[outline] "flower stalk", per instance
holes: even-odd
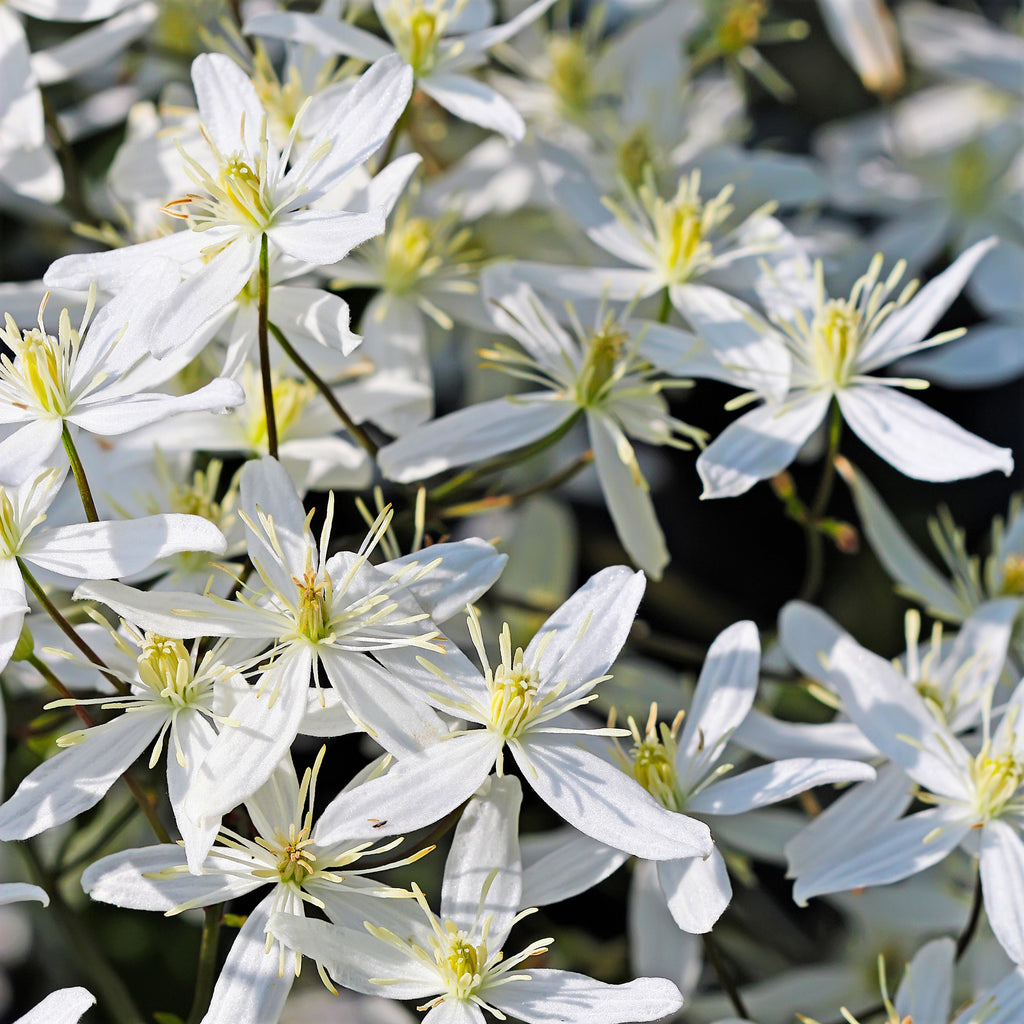
[[[260,368],[267,430],[268,455],[278,458],[278,438],[274,404],[269,352],[268,327],[269,281],[269,250],[267,233],[261,234],[258,268],[258,285],[257,332]]]

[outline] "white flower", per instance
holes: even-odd
[[[260,679],[231,714],[238,724],[221,732],[204,763],[184,809],[197,823],[222,815],[253,793],[270,775],[289,748],[306,713],[311,679],[319,663],[352,719],[395,755],[416,750],[445,729],[439,718],[417,697],[398,684],[384,668],[395,651],[407,646],[435,651],[441,635],[430,616],[442,621],[490,587],[505,561],[484,541],[437,545],[432,551],[373,566],[368,559],[391,518],[382,514],[359,551],[327,555],[334,508],[332,494],[319,546],[312,535],[307,516],[283,467],[270,457],[247,463],[241,478],[240,515],[246,525],[249,554],[260,582],[232,601],[184,592],[140,592],[119,584],[80,587],[75,596],[97,599],[148,630],[186,637],[220,636],[238,638],[250,655],[271,646],[269,652],[252,660],[260,664]]]
[[[323,812],[317,836],[326,842],[343,833],[372,836],[379,820],[402,833],[435,822],[477,790],[496,765],[501,776],[506,747],[537,794],[576,829],[629,854],[660,860],[684,856],[707,857],[712,850],[707,826],[664,808],[637,783],[591,749],[592,737],[610,734],[608,729],[592,728],[573,713],[595,698],[591,691],[604,677],[626,639],[645,586],[644,576],[617,565],[599,572],[546,621],[525,650],[513,649],[507,624],[499,640],[501,662],[492,668],[475,614],[467,620],[483,672],[455,648],[440,657],[415,659],[411,651],[395,651],[394,663],[401,682],[443,712],[483,728],[444,734],[417,753],[401,757],[386,774],[351,793],[343,793]]]
[[[312,840],[315,787],[325,748],[321,750],[313,766],[305,771],[300,785],[290,758],[286,756],[262,787],[245,801],[255,829],[254,839],[221,827],[217,843],[191,873],[182,849],[168,844],[124,851],[97,861],[83,873],[82,886],[93,899],[123,907],[174,914],[271,888],[246,918],[223,965],[204,1022],[214,1024],[229,1020],[241,1024],[259,1024],[276,1019],[302,963],[291,942],[282,939],[268,922],[278,913],[303,914],[306,904],[325,912],[331,919],[356,927],[375,911],[371,897],[407,894],[362,877],[370,871],[384,870],[417,860],[421,854],[369,868],[356,866],[359,859],[391,851],[401,840],[379,844],[344,841],[326,845]]]
[[[139,261],[150,255],[167,256],[182,267],[185,278],[160,305],[163,341],[153,348],[158,356],[187,341],[243,289],[256,272],[264,237],[270,249],[314,266],[334,263],[353,247],[384,230],[382,210],[354,213],[313,208],[345,176],[377,151],[410,98],[411,72],[396,58],[383,59],[364,73],[299,155],[292,154],[299,118],[283,150],[271,142],[267,114],[250,80],[230,58],[219,54],[202,54],[193,63],[193,75],[206,151],[185,155],[196,189],[167,207],[187,223],[190,230],[110,252],[61,258],[47,271],[47,283],[78,287],[92,279],[116,292],[127,285]]]
[[[109,520],[51,528],[40,528],[67,471],[45,470],[16,489],[0,488],[0,666],[6,664],[16,644],[26,607],[26,586],[21,563],[27,563],[72,579],[113,579],[141,571],[156,560],[181,551],[208,551],[219,555],[225,548],[225,538],[211,522],[194,515],[161,514],[120,521]]]
[[[866,444],[907,476],[930,481],[956,480],[996,470],[1009,474],[1013,467],[1012,451],[987,443],[926,406],[894,390],[894,386],[927,387],[927,382],[875,376],[875,372],[894,360],[959,336],[959,330],[926,337],[993,241],[980,242],[961,255],[953,265],[915,294],[915,282],[896,292],[905,266],[901,262],[883,280],[880,254],[846,298],[828,298],[820,262],[812,271],[806,259],[789,261],[767,271],[759,286],[774,328],[741,301],[707,293],[689,307],[689,316],[721,365],[716,376],[755,388],[750,398],[767,397],[767,402],[742,416],[709,445],[697,462],[707,498],[735,496],[788,466],[836,401],[844,420]],[[780,400],[775,366],[787,359],[792,365]]]
[[[8,313],[0,338],[14,355],[0,355],[0,422],[14,428],[0,444],[0,484],[20,484],[47,462],[64,435],[65,445],[78,429],[104,437],[119,435],[187,411],[223,411],[244,401],[243,391],[235,381],[219,377],[189,395],[162,394],[148,390],[169,378],[178,369],[174,362],[163,364],[147,354],[149,321],[143,316],[133,325],[141,307],[135,290],[107,303],[93,320],[94,287],[78,330],[72,327],[67,308],[61,312],[57,336],[47,333],[43,321],[45,302],[40,307],[37,328],[21,331]],[[136,268],[134,286],[144,295],[159,293],[169,265],[161,260]]]
[[[90,1007],[96,1003],[96,998],[83,987],[63,989],[53,992],[26,1014],[18,1018],[13,1024],[76,1024]]]
[[[496,90],[462,73],[487,62],[487,51],[508,39],[546,12],[554,0],[537,0],[503,25],[482,27],[478,10],[469,10],[461,0],[374,0],[375,13],[390,38],[390,44],[336,16],[265,13],[246,20],[245,31],[304,43],[366,61],[375,61],[396,53],[413,69],[416,86],[456,117],[502,133],[510,140],[522,139],[526,128],[519,114]]]
[[[363,931],[280,915],[272,920],[273,930],[324,966],[344,986],[366,993],[421,1001],[420,1010],[429,1010],[423,1024],[484,1024],[484,1010],[502,1020],[507,1015],[534,1024],[616,1024],[620,1022],[656,1020],[679,1009],[683,1002],[675,986],[662,979],[643,978],[624,985],[608,985],[571,972],[530,968],[528,959],[544,952],[551,939],[536,940],[519,953],[506,957],[503,950],[510,931],[529,911],[520,913],[521,875],[517,834],[521,790],[517,778],[490,779],[462,815],[444,871],[440,917],[434,914],[418,886],[414,888],[421,917],[410,908],[398,922],[381,925],[369,918]],[[409,906],[403,903],[394,909],[400,913]]]
[[[599,309],[592,327],[575,324],[576,338],[563,328],[530,288],[497,272],[484,285],[495,307],[494,322],[520,344],[526,353],[501,346],[482,352],[492,366],[545,388],[486,402],[458,411],[410,432],[381,450],[378,461],[384,475],[401,482],[425,478],[448,468],[481,460],[564,434],[582,415],[585,419],[601,484],[617,531],[632,559],[656,579],[670,558],[629,436],[654,444],[688,448],[704,434],[672,416],[662,391],[682,382],[656,379],[661,369],[670,370],[673,362],[696,344],[690,334],[651,322],[625,320]]]

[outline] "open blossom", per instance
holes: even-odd
[[[484,1024],[484,1011],[502,1021],[506,1014],[534,1024],[620,1024],[627,1021],[657,1020],[681,1008],[682,1000],[674,985],[663,979],[642,978],[624,985],[609,985],[572,972],[532,968],[529,959],[546,952],[552,938],[537,940],[516,954],[506,957],[503,950],[512,927],[531,911],[521,911],[522,880],[518,835],[520,784],[514,776],[488,779],[460,818],[445,869],[439,916],[434,913],[417,885],[415,906],[406,901],[394,908],[394,919],[382,925],[369,916],[362,931],[278,914],[271,926],[298,949],[317,960],[345,987],[370,994],[422,1001],[418,1009],[428,1011],[423,1024]]]
[[[313,766],[305,771],[300,785],[290,758],[286,756],[259,790],[244,802],[256,831],[252,839],[222,826],[215,844],[192,874],[180,847],[167,844],[123,851],[95,862],[82,877],[83,887],[93,899],[123,907],[174,914],[271,888],[247,917],[234,940],[215,987],[204,1024],[259,1024],[276,1019],[302,964],[291,942],[281,941],[269,921],[276,914],[303,915],[306,904],[326,913],[332,920],[356,926],[367,916],[375,916],[378,898],[407,894],[362,876],[416,861],[421,854],[368,868],[358,866],[359,860],[392,850],[401,840],[379,844],[341,840],[327,845],[313,840],[315,786],[326,748],[322,748]]]
[[[878,376],[875,372],[896,359],[961,336],[962,330],[927,336],[991,245],[991,240],[976,244],[918,293],[914,282],[897,291],[905,267],[901,262],[883,279],[880,254],[845,299],[827,296],[822,266],[797,257],[766,270],[759,287],[772,324],[739,300],[707,295],[689,307],[689,316],[720,365],[711,375],[753,388],[751,398],[766,398],[765,403],[744,414],[708,446],[696,463],[708,498],[735,496],[788,466],[835,402],[844,420],[868,446],[906,475],[922,480],[945,481],[975,476],[997,469],[1009,475],[1013,467],[1012,451],[987,443],[921,403],[898,392],[895,387],[927,387],[927,382]],[[776,367],[783,359],[791,364],[788,377],[778,377]],[[781,399],[777,393],[780,379],[786,388]]]
[[[384,213],[379,209],[356,213],[314,207],[351,171],[367,160],[381,145],[408,102],[412,73],[395,57],[383,59],[365,72],[297,157],[292,152],[300,117],[282,149],[271,141],[268,116],[251,81],[229,57],[219,54],[202,54],[192,64],[205,150],[185,154],[196,190],[167,205],[169,212],[185,221],[188,229],[159,239],[104,253],[69,256],[57,261],[47,273],[46,283],[78,288],[92,279],[115,292],[126,286],[140,259],[160,254],[181,266],[184,279],[159,306],[163,340],[153,349],[158,356],[187,341],[242,290],[257,271],[263,246],[310,265],[326,265],[343,258],[351,248],[384,230]]]
[[[577,323],[574,338],[527,286],[499,271],[489,278],[487,288],[495,309],[493,321],[520,344],[522,352],[501,345],[482,353],[495,368],[545,388],[490,401],[463,409],[409,432],[380,451],[379,464],[387,477],[403,482],[425,478],[451,467],[475,462],[562,435],[581,417],[585,419],[601,484],[616,528],[630,556],[656,579],[668,562],[668,551],[630,437],[654,444],[688,448],[705,435],[671,415],[663,390],[688,382],[659,378],[695,341],[689,334],[660,324],[622,318],[599,310],[592,327]]]
[[[480,7],[472,7],[458,0],[375,0],[374,7],[380,22],[390,38],[390,43],[335,16],[274,13],[256,15],[246,21],[245,30],[249,33],[284,38],[366,61],[375,61],[397,53],[415,73],[415,86],[457,117],[503,134],[510,140],[520,140],[526,132],[522,117],[495,89],[463,73],[488,62],[488,50],[505,41],[541,16],[555,0],[537,0],[504,24],[487,27]]]
[[[438,716],[420,699],[395,683],[384,667],[397,649],[437,650],[440,633],[430,615],[442,620],[492,585],[505,560],[483,541],[439,545],[431,551],[374,566],[368,560],[389,520],[380,516],[360,550],[327,556],[333,512],[333,495],[318,545],[286,471],[270,457],[248,463],[241,476],[240,515],[246,526],[249,554],[260,582],[232,601],[184,592],[142,592],[120,585],[81,587],[76,596],[97,599],[145,629],[180,637],[224,636],[244,641],[249,654],[262,651],[259,679],[231,714],[237,725],[222,730],[201,768],[184,810],[199,824],[228,812],[266,781],[289,748],[306,713],[310,684],[318,663],[352,718],[384,747],[397,755],[415,750],[445,729]]]
[[[476,615],[467,622],[481,663],[481,672],[456,648],[440,656],[411,658],[396,651],[402,682],[439,710],[480,728],[441,735],[418,752],[400,758],[386,774],[335,800],[321,818],[318,835],[324,842],[343,832],[372,836],[380,818],[388,820],[388,827],[406,832],[438,820],[477,790],[495,767],[502,776],[506,748],[527,780],[547,804],[581,832],[628,853],[661,861],[682,856],[707,857],[712,851],[707,827],[691,818],[667,810],[633,780],[589,748],[593,737],[624,732],[590,727],[573,713],[594,699],[593,688],[602,680],[625,640],[646,584],[643,575],[617,565],[599,572],[548,619],[525,649],[513,649],[507,623],[499,640],[501,662],[492,668]]]

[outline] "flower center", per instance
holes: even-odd
[[[594,92],[591,73],[592,59],[579,32],[568,35],[553,36],[548,42],[548,55],[551,67],[547,82],[556,95],[559,103],[566,115],[573,117],[585,114],[590,104]]]
[[[282,883],[300,886],[316,872],[316,857],[313,851],[313,841],[309,835],[309,829],[305,826],[299,830],[293,823],[286,837],[280,830],[274,834],[276,842],[270,849],[277,857],[276,869]]]
[[[1005,559],[1002,569],[1002,584],[1000,590],[1000,595],[1011,596],[1017,596],[1024,595],[1024,555],[1018,554],[1012,554]]]
[[[329,625],[331,614],[333,594],[333,588],[329,575],[319,580],[314,569],[308,566],[302,578],[292,577],[299,588],[299,597],[297,631],[312,642],[316,643],[326,638],[330,633]]]
[[[849,300],[831,299],[826,302],[814,320],[812,327],[813,356],[816,368],[822,380],[842,386],[848,382],[860,344],[861,313]]]
[[[427,218],[416,217],[407,219],[396,225],[389,234],[385,244],[384,279],[387,290],[399,294],[406,293],[414,287],[428,261],[432,244],[433,226]]]
[[[495,670],[490,683],[491,699],[490,712],[493,726],[506,737],[513,737],[519,734],[533,716],[540,677],[535,669],[524,665],[524,651],[518,647],[510,660],[503,650],[503,662]]]
[[[609,318],[602,326],[600,330],[593,333],[585,340],[587,346],[577,385],[578,400],[582,406],[593,405],[605,397],[611,384],[621,375],[621,361],[630,337],[620,324]]]
[[[970,774],[975,793],[975,806],[980,816],[986,820],[1001,816],[1013,799],[1024,780],[1024,761],[1019,760],[1009,752],[993,756],[990,749],[990,744],[986,743],[971,765]]]
[[[643,182],[646,168],[654,165],[654,152],[648,128],[644,125],[637,125],[618,147],[617,154],[618,170],[623,179],[634,189],[639,188]]]
[[[714,37],[717,48],[721,53],[733,55],[756,41],[760,33],[761,23],[767,11],[767,6],[764,0],[735,0],[727,5],[718,23]]]
[[[137,670],[141,682],[166,702],[178,706],[189,706],[195,701],[196,693],[193,664],[188,652],[181,640],[168,638],[147,632],[137,660]]]
[[[293,64],[288,64],[286,80],[282,81],[276,73],[265,47],[258,41],[254,55],[252,81],[257,94],[268,115],[269,126],[276,141],[282,145],[286,142],[307,95],[299,69]],[[327,76],[320,75],[318,79],[318,86],[326,84],[319,79]]]
[[[946,188],[949,203],[953,210],[963,215],[973,215],[979,213],[986,205],[990,180],[989,162],[982,146],[977,143],[970,143],[956,150],[949,164],[947,173]]]
[[[430,9],[418,0],[414,0],[411,5],[407,2],[389,6],[383,16],[386,28],[391,36],[397,50],[418,76],[429,73],[435,65],[437,45],[447,24],[449,15],[443,8],[442,3],[436,3]]]
[[[0,540],[5,555],[9,557],[17,554],[22,540],[22,532],[16,508],[5,488],[0,488]]]
[[[466,932],[458,929],[453,922],[446,919],[443,923],[443,936],[433,938],[435,962],[448,990],[448,995],[459,1000],[470,998],[482,982],[481,967],[487,963],[488,953],[486,943],[482,942],[477,946],[472,945]]]
[[[656,799],[669,810],[682,811],[684,802],[675,765],[677,750],[676,738],[684,716],[680,713],[671,725],[657,722],[657,705],[652,703],[643,736],[632,716],[627,720],[633,739],[633,746],[628,758],[619,753],[620,764]]]

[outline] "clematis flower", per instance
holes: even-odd
[[[40,307],[37,327],[23,332],[9,315],[0,337],[15,356],[0,355],[0,422],[15,428],[0,444],[0,484],[20,484],[47,462],[66,432],[65,444],[79,429],[102,437],[115,436],[162,421],[177,414],[198,410],[223,412],[245,400],[241,386],[228,378],[217,378],[189,395],[160,394],[149,389],[167,380],[180,367],[175,362],[159,363],[142,346],[150,322],[144,316],[139,323],[139,302],[135,290],[106,304],[96,318],[92,319],[96,293],[94,284],[79,329],[72,328],[67,308],[61,312],[57,337],[46,332],[43,322],[45,299]],[[135,284],[141,294],[159,292],[167,273],[167,261],[159,260],[137,269]]]
[[[104,645],[102,657],[109,673],[126,683],[129,693],[94,698],[57,700],[46,707],[91,706],[123,713],[102,724],[63,735],[57,742],[62,749],[30,773],[6,802],[0,806],[0,839],[25,839],[67,821],[98,803],[123,773],[152,745],[149,768],[155,767],[166,745],[168,749],[166,770],[168,791],[178,827],[189,850],[210,842],[182,812],[183,802],[215,737],[217,727],[231,724],[230,711],[247,690],[244,679],[235,668],[220,661],[221,648],[212,648],[200,657],[196,646],[189,652],[180,640],[143,632],[123,623],[123,634],[109,629],[110,642]]]
[[[249,554],[260,583],[233,601],[193,593],[143,592],[121,585],[80,587],[75,596],[98,600],[147,630],[182,637],[224,636],[247,642],[248,654],[263,651],[259,680],[231,714],[237,725],[221,732],[205,760],[184,809],[198,824],[228,812],[266,781],[287,752],[306,713],[310,682],[319,663],[351,718],[396,756],[416,750],[446,729],[433,710],[395,681],[383,667],[397,649],[437,650],[440,633],[430,615],[442,621],[487,589],[498,575],[505,560],[483,541],[438,545],[434,550],[373,566],[368,560],[390,519],[381,515],[359,551],[327,555],[334,508],[332,496],[318,546],[312,535],[307,516],[283,467],[270,457],[247,463],[240,478],[240,516],[246,526]]]
[[[221,54],[202,54],[193,62],[193,78],[206,150],[185,155],[196,190],[168,205],[169,212],[186,222],[189,230],[109,252],[63,257],[48,270],[45,283],[80,287],[92,279],[115,293],[125,286],[141,259],[158,254],[181,266],[184,279],[159,306],[163,340],[153,350],[159,357],[188,340],[241,292],[256,272],[264,237],[269,250],[315,266],[333,263],[345,256],[351,248],[384,230],[384,214],[378,209],[357,213],[313,208],[316,203],[379,148],[405,107],[411,91],[411,72],[397,57],[385,58],[366,71],[295,159],[291,151],[301,118],[296,118],[287,144],[279,149],[271,140],[267,114],[251,81],[231,59]]]
[[[212,523],[198,516],[181,514],[161,514],[120,521],[109,520],[51,528],[40,528],[68,470],[46,470],[14,489],[0,487],[0,667],[6,664],[14,649],[27,608],[22,562],[73,579],[112,579],[138,572],[160,558],[184,551],[207,551],[221,555],[227,546],[223,535]]]
[[[719,374],[738,383],[745,377],[754,389],[749,398],[768,397],[767,401],[731,424],[700,456],[697,463],[707,498],[735,496],[788,466],[836,401],[844,420],[867,445],[900,471],[918,480],[943,481],[972,477],[997,469],[1009,475],[1013,467],[1012,452],[980,439],[928,407],[894,390],[898,387],[926,388],[928,382],[876,376],[874,372],[896,359],[960,336],[961,330],[926,336],[993,243],[990,239],[967,250],[948,269],[915,294],[916,281],[896,292],[905,267],[901,262],[883,280],[881,255],[877,256],[846,298],[828,298],[820,261],[812,271],[807,259],[795,259],[766,272],[760,288],[772,325],[739,300],[705,294],[700,303],[690,303],[689,314],[697,330],[723,364]],[[766,382],[774,348],[776,364],[787,357],[792,366],[783,399],[772,398]]]
[[[513,142],[525,135],[523,119],[495,89],[462,73],[487,63],[487,51],[510,38],[543,14],[555,0],[537,0],[504,24],[487,27],[479,22],[482,8],[474,9],[457,0],[375,0],[374,9],[391,42],[387,42],[337,16],[269,13],[246,19],[246,33],[281,38],[366,61],[376,61],[397,53],[414,72],[417,87],[458,118],[501,133]]]
[[[305,771],[300,785],[290,758],[285,758],[261,787],[244,802],[256,829],[252,839],[221,827],[217,842],[191,874],[183,850],[170,844],[128,850],[100,859],[84,872],[81,885],[94,900],[128,908],[176,914],[270,888],[244,921],[224,962],[203,1022],[213,1024],[229,1020],[241,1024],[260,1024],[276,1020],[302,964],[293,944],[279,936],[270,921],[280,914],[303,915],[306,904],[325,912],[330,919],[357,927],[363,918],[377,914],[374,904],[390,902],[382,897],[408,894],[362,876],[413,862],[428,851],[370,868],[357,866],[360,859],[388,852],[402,840],[379,843],[340,841],[326,846],[313,841],[315,785],[326,748],[322,748],[313,766]],[[391,918],[387,906],[379,911],[385,921]]]
[[[854,761],[811,757],[790,758],[732,774],[734,765],[725,760],[726,746],[749,713],[758,687],[760,651],[756,627],[750,622],[740,622],[723,631],[709,649],[689,710],[679,712],[670,725],[658,722],[658,706],[653,704],[643,732],[632,717],[628,720],[633,743],[629,751],[617,746],[613,758],[627,775],[639,782],[667,811],[705,821],[715,834],[720,818],[737,815],[787,799],[814,786],[874,778],[874,768]],[[657,878],[671,915],[679,928],[692,933],[708,933],[732,899],[732,889],[724,859],[717,845],[709,858],[692,857],[657,861]],[[543,905],[587,890],[627,859],[624,853],[616,857],[593,849],[593,842],[582,836],[565,833],[545,845],[543,857],[527,870],[529,902]]]
[[[659,1019],[681,1008],[682,1000],[674,984],[663,979],[642,978],[623,985],[609,985],[575,973],[529,967],[530,958],[545,952],[551,939],[536,940],[519,953],[506,957],[502,949],[513,926],[531,911],[520,911],[521,883],[518,825],[521,788],[516,777],[490,778],[465,809],[456,831],[443,878],[440,916],[436,916],[417,885],[415,910],[406,901],[395,908],[396,922],[379,923],[370,918],[364,922],[365,931],[277,914],[270,923],[274,931],[325,967],[340,984],[363,993],[423,1001],[417,1009],[428,1011],[423,1024],[484,1024],[484,1011],[502,1020],[507,1014],[532,1024],[616,1024]]]
[[[630,438],[686,449],[705,435],[671,415],[662,390],[687,382],[656,379],[659,372],[696,344],[690,335],[671,327],[598,312],[593,327],[584,328],[577,320],[574,339],[539,300],[531,288],[499,273],[490,276],[485,287],[495,306],[494,322],[521,345],[525,353],[501,346],[482,352],[491,366],[546,388],[486,402],[455,412],[405,434],[379,452],[378,463],[384,475],[401,482],[422,479],[454,466],[472,463],[565,433],[581,416],[585,419],[599,477],[615,526],[631,558],[656,579],[670,559]]]
[[[475,792],[495,767],[502,776],[506,747],[538,795],[562,817],[583,833],[630,854],[660,860],[682,857],[707,857],[712,850],[707,826],[666,809],[633,780],[592,750],[593,737],[625,732],[587,726],[572,713],[596,697],[590,691],[602,680],[625,640],[646,584],[643,575],[616,565],[597,573],[548,619],[525,650],[513,649],[507,623],[499,640],[501,662],[492,668],[485,649],[478,618],[471,614],[467,622],[483,672],[455,648],[439,658],[413,660],[409,651],[396,653],[393,663],[403,683],[441,711],[482,728],[443,734],[419,751],[400,758],[385,774],[350,793],[343,793],[325,810],[318,827],[318,839],[328,842],[343,832],[372,836],[380,818],[402,833],[435,822]]]

